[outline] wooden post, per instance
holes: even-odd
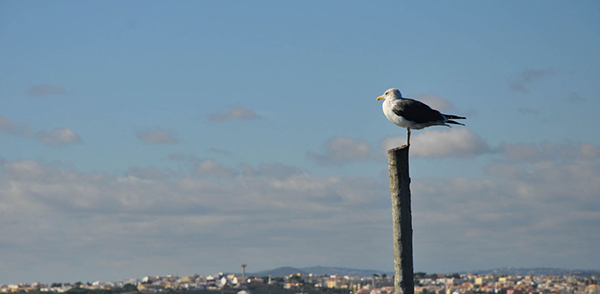
[[[394,278],[395,294],[414,294],[413,259],[411,202],[409,168],[409,145],[388,150],[388,159],[390,178],[390,186],[392,207],[393,227],[394,253],[394,264],[395,274]]]

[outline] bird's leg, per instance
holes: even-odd
[[[410,128],[407,128],[407,146],[411,145],[410,144],[410,135],[411,133]]]

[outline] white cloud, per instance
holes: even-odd
[[[150,130],[140,131],[136,132],[136,137],[142,141],[147,143],[158,144],[177,144],[180,140],[176,139],[172,131],[165,130],[160,128],[154,130]]]
[[[31,160],[22,160],[24,161],[19,161],[4,163],[3,169],[5,173],[4,177],[13,180],[24,180],[41,178],[47,174],[44,168],[39,164],[35,161]]]
[[[62,128],[56,128],[50,131],[38,131],[34,137],[43,144],[50,146],[64,146],[72,144],[77,144],[82,142],[81,138],[72,130],[66,126]],[[13,121],[1,115],[0,116],[0,132],[6,132],[13,135],[27,137],[32,136],[32,130],[23,124]]]
[[[208,177],[229,178],[236,175],[236,171],[230,168],[228,168],[211,160],[207,159],[201,161],[196,164],[195,173],[200,176]]]
[[[437,110],[443,113],[447,113],[455,110],[454,106],[452,102],[446,99],[440,97],[434,94],[429,94],[427,95],[421,95],[416,97],[416,99],[428,105],[432,108]]]
[[[13,135],[22,136],[28,136],[31,132],[29,128],[19,123],[13,121],[1,115],[0,116],[0,132],[6,132]]]
[[[391,212],[387,177],[379,179],[329,176],[321,177],[313,176],[295,167],[281,164],[254,166],[243,164],[237,168],[229,168],[214,160],[199,160],[186,156],[182,160],[194,160],[196,167],[192,173],[174,176],[163,170],[151,167],[133,168],[123,177],[94,173],[85,173],[31,160],[3,162],[0,173],[0,255],[8,257],[0,261],[0,269],[56,267],[75,281],[95,279],[114,280],[123,277],[123,272],[132,277],[147,275],[148,266],[155,269],[158,263],[162,271],[198,272],[198,262],[202,261],[202,269],[216,270],[238,265],[240,260],[266,268],[290,264],[305,266],[317,264],[338,263],[349,255],[356,256],[350,265],[370,268],[391,269]],[[448,271],[495,267],[501,259],[502,265],[521,266],[595,266],[599,261],[596,253],[600,242],[600,180],[599,146],[589,144],[556,144],[544,143],[533,149],[553,151],[559,157],[529,156],[530,152],[499,152],[500,161],[490,163],[481,177],[412,178],[414,244],[416,269]],[[90,269],[78,261],[86,257],[86,263],[118,276],[80,276]],[[267,253],[273,261],[263,260]]]
[[[554,71],[550,69],[528,69],[518,73],[509,83],[509,87],[511,90],[523,93],[527,93],[528,91],[527,87],[536,81],[544,77],[554,73]]]
[[[34,85],[28,88],[27,90],[27,94],[32,96],[39,97],[45,97],[49,95],[66,95],[67,91],[64,89],[60,87],[54,85],[44,84],[40,84],[38,85]]]
[[[471,157],[491,152],[489,145],[478,135],[465,128],[449,128],[445,130],[436,130],[426,129],[421,132],[413,130],[411,136],[411,147],[410,156],[419,157]],[[384,150],[388,150],[406,144],[406,138],[402,137],[388,137],[382,141],[381,145]]]
[[[500,144],[499,151],[508,159],[520,162],[537,162],[545,160],[587,160],[600,158],[600,147],[598,146],[587,143],[578,143],[568,142],[559,144],[547,142],[544,142],[539,144],[527,143],[515,143],[517,144],[504,143]]]
[[[329,140],[325,145],[325,151],[321,154],[311,151],[307,152],[306,157],[321,165],[339,165],[365,159],[369,157],[371,152],[369,144],[365,141],[361,139],[355,140],[343,137],[336,137]]]
[[[582,103],[587,102],[588,99],[586,97],[582,97],[582,96],[575,92],[573,92],[571,93],[563,99],[561,99],[565,102],[570,103]]]
[[[579,144],[580,150],[579,150],[581,158],[599,158],[600,156],[600,146],[596,146],[588,143],[581,143]]]
[[[366,266],[373,266],[372,258],[381,254],[359,255],[362,250],[353,245],[356,236],[341,229],[351,226],[365,237],[375,239],[381,229],[380,222],[387,221],[387,187],[372,180],[334,177],[313,177],[304,173],[290,172],[293,168],[277,165],[254,169],[256,174],[231,173],[226,181],[202,176],[186,175],[180,178],[126,176],[120,177],[94,173],[88,174],[64,169],[29,160],[5,162],[0,173],[0,240],[0,254],[8,257],[0,261],[0,270],[16,269],[33,271],[45,266],[66,269],[60,273],[75,280],[105,279],[116,280],[125,274],[133,277],[147,275],[148,267],[139,266],[148,262],[148,258],[161,265],[160,271],[197,272],[200,260],[204,270],[221,269],[231,263],[237,264],[241,258],[247,263],[264,264],[266,254],[283,263],[297,263],[298,258],[310,258],[308,265],[321,261],[327,262],[351,254],[366,262]],[[106,273],[117,274],[111,277],[89,276],[94,273],[80,263],[81,259]],[[223,171],[221,164],[204,160],[199,168],[207,172]],[[286,170],[287,175],[272,176],[280,170]],[[373,198],[373,193],[383,195],[382,201]],[[326,252],[318,253],[323,248],[329,248]]]
[[[245,107],[241,105],[236,105],[231,107],[227,113],[221,114],[217,113],[209,115],[209,121],[223,121],[240,119],[241,120],[248,120],[257,119],[261,117],[252,110]]]
[[[473,268],[482,268],[483,259],[502,260],[504,265],[517,266],[555,266],[559,264],[564,267],[575,266],[592,268],[599,260],[593,253],[600,244],[600,201],[597,196],[600,191],[600,162],[595,151],[591,152],[595,159],[582,160],[588,150],[598,148],[587,144],[546,144],[548,149],[564,151],[553,157],[546,157],[530,151],[528,144],[524,151],[500,152],[500,161],[489,163],[485,179],[453,178],[441,179],[435,178],[413,179],[411,190],[413,194],[413,221],[415,233],[415,244],[432,255],[416,258],[415,263],[431,263],[435,260],[451,264],[456,263],[467,264],[471,263]],[[454,248],[451,256],[442,251],[436,252],[431,244],[435,240],[443,240],[444,246]],[[494,267],[493,263],[485,267]],[[453,270],[449,265],[448,271]]]
[[[534,144],[528,144],[524,143],[516,144],[509,144],[503,143],[499,146],[504,155],[510,159],[517,160],[525,160],[529,161],[531,160],[535,160],[541,157],[541,150]]]
[[[81,143],[82,142],[79,136],[73,132],[70,128],[66,127],[62,128],[57,128],[51,131],[42,131],[38,132],[36,136],[38,140],[47,145],[52,146],[65,146],[71,144]]]

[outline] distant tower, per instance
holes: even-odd
[[[242,277],[244,280],[246,276],[245,273],[245,269],[247,265],[245,264],[243,264],[241,265],[242,269]]]

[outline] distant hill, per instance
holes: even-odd
[[[315,266],[313,267],[298,268],[292,267],[280,267],[275,269],[264,271],[248,274],[250,276],[266,276],[279,277],[286,276],[298,273],[305,275],[311,273],[319,275],[343,275],[362,277],[372,276],[373,274],[377,274],[381,276],[382,274],[393,275],[393,271],[392,273],[375,270],[353,269],[349,268],[333,267]]]
[[[394,272],[387,272],[376,270],[357,269],[337,267],[316,266],[303,268],[289,267],[280,267],[275,269],[246,274],[249,276],[256,276],[261,277],[265,276],[280,277],[286,276],[299,273],[303,275],[311,273],[319,275],[343,275],[362,277],[369,277],[375,274],[380,275],[385,274],[389,276],[393,276]],[[502,276],[501,275],[523,276],[530,275],[543,275],[547,276],[554,275],[564,275],[593,276],[600,277],[600,270],[578,270],[554,268],[519,268],[507,267],[488,270],[476,270],[461,272],[462,273],[485,275],[485,274]]]
[[[374,273],[380,276],[383,274],[394,276],[394,272],[385,272],[377,270],[354,269],[350,268],[332,267],[317,266],[315,267],[311,267],[301,268],[303,270],[310,273],[322,275],[326,274],[331,275],[340,275],[344,276],[344,275],[360,277],[364,277],[373,276]]]
[[[566,275],[589,276],[600,276],[600,270],[575,270],[571,269],[551,268],[516,268],[509,267],[505,268],[501,268],[489,270],[477,270],[465,272],[464,273],[478,274],[481,275],[487,274],[492,275],[510,275],[515,276],[538,275],[543,275],[547,276],[554,275]]]
[[[263,271],[252,273],[247,274],[247,276],[252,276],[261,277],[266,276],[279,277],[288,276],[294,274],[300,273],[303,275],[308,274],[308,273],[298,268],[290,267],[280,267],[275,269]]]

